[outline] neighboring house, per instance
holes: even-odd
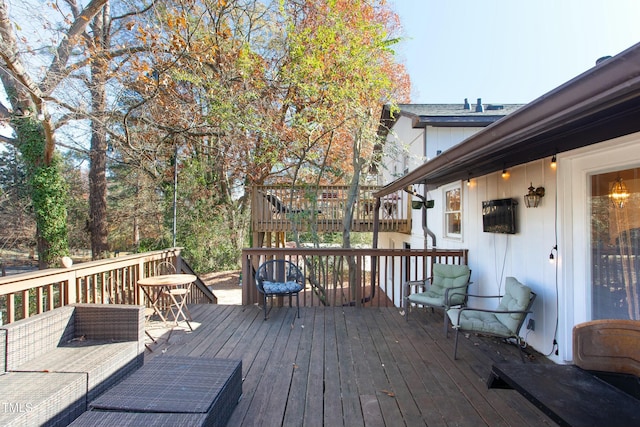
[[[469,249],[469,264],[472,270],[472,292],[484,295],[502,294],[506,276],[514,276],[538,294],[531,317],[535,322],[535,330],[520,330],[529,345],[559,363],[572,361],[572,327],[579,323],[598,318],[623,318],[640,320],[640,290],[638,284],[640,225],[640,48],[638,44],[598,65],[456,144],[441,148],[440,155],[432,155],[427,130],[426,162],[416,166],[408,162],[409,172],[391,181],[374,196],[383,198],[410,185],[421,194],[435,201],[435,208],[427,210],[427,228],[432,235],[427,238],[415,221],[412,235],[379,236],[379,247],[428,247]],[[497,199],[517,200],[515,235],[483,231],[483,202]],[[530,185],[546,189],[537,208],[526,208],[523,198]],[[410,131],[397,129],[403,120],[401,115],[391,130],[400,135]],[[423,129],[412,129],[418,139]],[[413,120],[413,127],[420,126],[420,120]],[[419,211],[413,210],[414,218],[419,218]]]

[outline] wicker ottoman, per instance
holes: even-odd
[[[242,394],[242,362],[237,360],[196,358],[171,356],[158,356],[89,404],[91,409],[73,422],[72,426],[122,425],[173,426],[181,425],[190,426],[225,426]]]

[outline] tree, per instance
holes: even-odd
[[[297,140],[305,143],[296,145],[299,168],[308,174],[318,176],[317,180],[351,182],[351,188],[344,215],[343,246],[350,247],[350,226],[362,173],[373,156],[377,126],[371,114],[384,104],[408,100],[409,86],[407,76],[403,68],[396,63],[390,47],[398,40],[392,36],[398,29],[397,17],[384,3],[356,0],[338,0],[328,1],[314,0],[298,3],[289,1],[287,10],[289,50],[291,54],[287,66],[283,68],[283,81],[290,82],[288,94],[284,104]]]
[[[35,224],[30,214],[31,206],[27,184],[26,171],[18,149],[10,146],[7,150],[0,151],[0,221],[3,225],[0,229],[0,249],[7,247],[27,247],[30,239],[34,236]]]
[[[240,197],[247,177],[257,174],[253,155],[256,141],[271,142],[268,130],[272,128],[272,111],[276,102],[266,66],[267,60],[256,52],[269,52],[270,36],[280,31],[271,18],[276,12],[262,1],[233,2],[207,1],[192,3],[170,4],[156,15],[159,19],[151,25],[140,27],[140,38],[153,41],[155,48],[131,63],[121,82],[129,97],[123,104],[122,128],[124,137],[115,146],[127,163],[134,164],[159,183],[158,188],[168,195],[173,186],[173,170],[177,164],[178,170],[178,234],[180,243],[190,242],[185,249],[186,254],[204,261],[217,259],[211,252],[225,247],[225,253],[238,255],[247,229],[247,198]],[[267,150],[268,155],[284,152],[283,148]],[[201,241],[191,243],[193,236],[201,237]],[[229,263],[221,260],[215,261],[218,265]],[[219,230],[228,230],[223,238]]]
[[[52,111],[51,117],[39,110],[28,118],[40,117],[45,154],[53,141],[82,150],[90,158],[89,185],[90,213],[87,224],[91,237],[93,257],[103,257],[109,244],[137,247],[144,241],[164,242],[171,227],[174,170],[178,172],[178,236],[190,246],[185,253],[203,248],[201,260],[215,258],[211,252],[221,247],[220,230],[228,230],[226,239],[237,252],[245,243],[248,198],[242,196],[246,185],[281,182],[299,186],[352,182],[356,191],[375,144],[375,123],[371,113],[409,91],[404,70],[396,65],[389,47],[393,44],[396,19],[383,1],[343,0],[319,1],[210,0],[149,3],[147,8],[118,1],[92,1],[83,9],[73,0],[66,0],[51,7],[66,7],[69,22],[43,23],[46,28],[64,28],[64,36],[56,44],[55,55],[38,61],[49,64],[41,79],[32,83],[25,72],[15,90],[29,88],[24,93]],[[20,62],[7,68],[5,88],[17,80]],[[107,216],[127,226],[129,237],[107,226]],[[2,53],[28,51],[30,46],[12,50],[2,47]],[[3,34],[12,32],[7,19]],[[75,145],[74,140],[91,141],[85,145]],[[191,241],[192,236],[203,237],[202,242]],[[9,116],[16,108],[3,110]]]
[[[31,195],[37,226],[37,241],[40,266],[44,267],[53,264],[59,257],[67,254],[68,250],[66,227],[65,185],[60,170],[60,159],[55,153],[55,137],[53,120],[47,109],[47,100],[51,98],[53,91],[70,71],[64,69],[69,59],[73,46],[84,31],[88,22],[101,10],[107,0],[92,0],[75,18],[68,27],[56,50],[41,80],[35,81],[28,72],[18,41],[10,20],[7,1],[0,1],[0,59],[3,65],[0,69],[0,77],[9,101],[10,109],[3,105],[0,111],[3,117],[9,118],[16,138],[6,140],[19,148],[27,166]]]
[[[154,38],[161,49],[137,64],[126,85],[137,97],[125,118],[127,140],[120,149],[137,158],[156,176],[162,175],[158,165],[170,165],[169,159],[177,144],[181,164],[180,177],[188,170],[199,171],[200,190],[192,193],[207,196],[207,210],[227,218],[229,230],[239,230],[243,199],[235,197],[239,185],[285,182],[294,186],[351,181],[356,182],[351,201],[353,207],[361,171],[372,157],[376,126],[371,114],[383,104],[395,99],[406,100],[408,80],[403,68],[396,65],[390,48],[397,19],[382,2],[347,1],[263,2],[255,1],[235,2],[211,1],[171,5],[161,17],[163,32],[143,32],[141,37]],[[200,201],[191,200],[181,191],[180,208],[196,219],[195,206],[205,209]]]

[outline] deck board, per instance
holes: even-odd
[[[297,327],[301,332],[298,340],[297,353],[295,356],[295,362],[289,390],[290,395],[299,397],[295,399],[288,399],[283,419],[283,425],[297,425],[304,418],[307,389],[309,382],[310,359],[312,351],[312,334],[302,333],[303,329],[302,326],[308,323],[312,323],[314,318],[314,311],[305,311],[300,318]]]
[[[166,354],[196,357],[241,359],[243,363],[243,396],[229,420],[228,426],[315,426],[319,425],[380,427],[385,426],[442,426],[449,425],[472,426],[533,426],[556,424],[517,393],[507,390],[487,389],[486,382],[492,363],[500,361],[519,361],[518,349],[493,338],[461,335],[457,360],[453,360],[453,334],[444,338],[441,311],[414,310],[407,323],[397,308],[301,307],[298,319],[294,308],[274,306],[266,322],[258,306],[196,305],[190,307],[193,317],[194,332],[180,326],[169,335],[154,333],[158,340],[150,345],[154,351],[145,353],[146,360]],[[552,363],[545,358],[534,353],[533,363]]]
[[[354,426],[352,427],[364,426],[364,422],[354,368],[356,360],[359,356],[353,354],[352,341],[356,338],[348,334],[346,316],[345,318],[335,322],[339,373],[340,383],[340,393],[342,405],[344,426]],[[341,317],[342,313],[338,311],[336,314]]]
[[[447,407],[446,402],[441,408],[437,401],[443,394],[443,389],[429,366],[433,358],[431,354],[432,349],[425,340],[420,338],[409,328],[402,328],[401,324],[399,328],[393,327],[389,329],[394,331],[393,338],[399,351],[395,352],[395,358],[400,369],[400,376],[404,378],[422,418],[427,425],[432,426],[446,425],[441,410]],[[392,316],[386,321],[395,321],[397,316]],[[399,322],[405,322],[402,317]]]

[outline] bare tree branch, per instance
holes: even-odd
[[[14,83],[8,82],[10,87],[16,86],[16,83],[24,88],[31,96],[34,100],[41,97],[41,92],[39,87],[31,78],[24,67],[18,55],[18,50],[17,41],[9,18],[7,2],[3,0],[0,4],[0,57],[4,62],[2,71],[0,75],[5,83],[5,78],[13,77]]]
[[[74,43],[74,39],[83,33],[90,22],[104,7],[108,0],[92,0],[82,11],[76,18],[67,31],[64,38],[60,43],[58,47],[53,61],[46,73],[43,82],[43,93],[49,95],[66,75],[65,68],[69,58]]]
[[[1,134],[0,135],[0,142],[3,142],[9,144],[13,146],[17,146],[17,140],[5,136]]]
[[[148,6],[140,10],[130,12],[120,16],[113,17],[110,19],[115,20],[119,20],[134,16],[141,15],[145,13],[155,6],[156,2],[155,0],[152,0]]]
[[[84,59],[69,65],[68,67],[64,69],[64,76],[68,76],[74,72],[86,66],[91,62],[97,60],[107,60],[125,55],[148,51],[150,47],[146,46],[135,46],[133,47],[128,47],[111,51],[106,51],[99,53],[95,54],[90,58],[86,58]]]

